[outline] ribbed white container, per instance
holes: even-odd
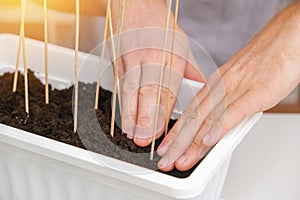
[[[182,179],[169,176],[121,161],[97,154],[13,128],[0,124],[0,200],[80,200],[85,199],[92,200],[96,199],[115,200],[126,199],[130,200],[155,199],[175,199],[210,200],[219,199],[230,162],[232,152],[259,118],[261,113],[245,120],[221,140],[212,150],[188,178]],[[49,45],[49,71],[51,83],[57,88],[62,88],[70,84],[73,79],[73,72],[74,52],[70,49]],[[0,73],[13,70],[15,64],[18,36],[3,34],[0,37]],[[28,39],[26,43],[28,67],[37,73],[36,75],[42,78],[44,62],[43,51],[43,43]],[[100,58],[81,53],[79,62],[90,66],[90,70],[81,72],[80,79],[85,80],[95,80],[96,72],[91,69],[98,70]],[[188,93],[197,91],[201,85],[197,83],[185,80],[179,98],[185,106],[190,99],[186,97]],[[103,79],[103,83],[109,84],[108,80]],[[177,111],[177,115],[180,110],[177,106]]]

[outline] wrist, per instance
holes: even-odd
[[[157,27],[164,28],[167,9],[166,5],[165,0],[126,0],[125,11],[125,19],[124,30],[128,30],[132,29],[150,27]],[[112,16],[114,27],[116,27],[117,22],[119,18],[119,10],[122,0],[113,0],[111,5],[112,11]],[[173,20],[171,17],[171,21]]]

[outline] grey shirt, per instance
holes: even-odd
[[[244,46],[278,11],[287,5],[291,0],[180,0],[179,23],[190,37],[194,39],[206,49],[218,66],[222,65]]]

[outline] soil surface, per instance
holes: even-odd
[[[96,85],[92,84],[79,83],[78,129],[77,133],[73,133],[73,121],[72,104],[73,86],[63,90],[52,90],[50,85],[50,102],[47,106],[45,103],[45,86],[34,76],[33,72],[29,71],[29,90],[30,112],[28,116],[25,111],[24,88],[24,77],[19,73],[18,86],[16,93],[12,93],[13,74],[6,73],[0,77],[0,123],[4,124],[71,145],[94,152],[141,166],[150,169],[157,170],[157,163],[159,158],[156,154],[153,161],[150,161],[150,146],[143,148],[139,147],[122,132],[116,123],[114,137],[110,137],[111,109],[111,92],[101,89],[100,88],[99,108],[96,112],[94,108],[94,101]],[[166,174],[181,178],[185,178],[189,176],[197,165],[192,169],[185,172],[181,172],[174,170]],[[161,143],[162,137],[156,141],[156,147]],[[170,127],[176,122],[171,120]],[[120,121],[118,114],[116,118]]]

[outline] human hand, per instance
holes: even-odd
[[[294,4],[282,11],[241,51],[212,75],[206,82],[205,86],[198,94],[182,115],[178,121],[158,148],[157,154],[162,157],[158,164],[159,168],[164,171],[170,171],[175,167],[179,170],[184,171],[189,169],[197,163],[200,159],[204,157],[208,150],[230,130],[247,117],[255,113],[269,109],[275,105],[286,96],[299,84],[300,76],[300,2]]]
[[[120,79],[121,102],[122,114],[122,130],[129,138],[133,138],[135,143],[140,146],[146,146],[150,144],[154,133],[154,128],[155,108],[157,97],[161,68],[164,32],[167,10],[164,0],[141,0],[137,1],[133,0],[126,0],[124,21],[122,30],[120,51],[121,61],[118,67],[118,71]],[[169,109],[167,111],[168,94],[170,63],[170,54],[173,31],[168,31],[168,41],[167,50],[163,73],[163,84],[159,109],[159,115],[156,138],[160,137],[164,130],[164,126],[166,119],[168,119],[172,111],[176,101],[176,95],[180,87],[183,76],[196,80],[201,81],[200,74],[193,66],[194,62],[191,54],[188,41],[181,28],[178,26],[177,31],[174,51],[175,53],[172,72],[173,76],[170,86],[171,91]],[[118,24],[120,0],[116,1],[112,1],[112,17],[114,30],[117,30]],[[171,16],[169,29],[173,29],[174,18],[175,17]]]

